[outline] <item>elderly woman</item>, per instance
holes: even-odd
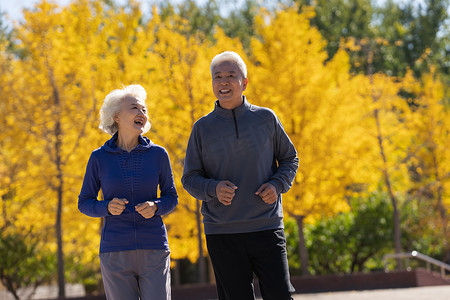
[[[147,94],[141,85],[130,85],[107,94],[100,112],[100,124],[99,128],[113,136],[103,146],[93,151],[88,162],[84,179],[77,206],[81,212],[91,217],[104,217],[104,225],[101,233],[100,252],[100,263],[107,300],[140,299],[144,300],[153,299],[158,300],[171,298],[170,283],[170,253],[166,229],[161,217],[174,209],[178,201],[168,154],[164,148],[153,143],[146,137],[141,136],[150,129],[145,101]],[[96,199],[101,188],[104,201]],[[161,192],[158,198],[158,186]]]

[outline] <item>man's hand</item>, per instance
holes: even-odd
[[[121,215],[126,206],[124,205],[128,204],[128,200],[124,198],[113,198],[108,204],[108,208],[107,206],[108,212],[112,215]]]
[[[273,185],[269,183],[263,183],[265,184],[261,185],[255,193],[255,194],[260,196],[263,201],[268,204],[273,204],[278,198],[277,191],[274,185]]]
[[[145,201],[147,202],[139,203],[139,204],[135,206],[136,211],[141,214],[144,218],[148,219],[153,217],[158,209],[156,204],[154,202],[150,201]]]
[[[217,184],[216,189],[216,195],[218,199],[222,204],[227,206],[230,205],[235,195],[235,191],[237,188],[233,183],[227,180],[228,181],[221,181]]]

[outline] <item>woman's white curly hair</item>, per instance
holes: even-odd
[[[141,85],[136,84],[132,85],[125,86],[121,89],[117,89],[110,92],[105,98],[102,106],[100,110],[100,123],[99,128],[103,131],[113,136],[118,130],[118,125],[113,118],[120,112],[122,102],[127,96],[131,96],[137,99],[146,107],[147,107],[145,102],[147,97],[147,94],[145,90]],[[143,134],[147,133],[150,129],[151,125],[148,120],[144,127]]]

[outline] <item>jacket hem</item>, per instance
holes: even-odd
[[[99,253],[118,252],[124,251],[141,250],[170,250],[169,246],[164,245],[162,246],[148,246],[128,247],[116,247],[100,248],[100,249]]]
[[[228,234],[241,233],[256,232],[260,231],[276,229],[280,228],[284,228],[283,220],[282,216],[278,218],[266,219],[260,220],[256,220],[243,222],[223,223],[210,223],[204,222],[204,226],[205,234]]]

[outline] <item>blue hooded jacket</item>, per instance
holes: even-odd
[[[178,203],[178,198],[174,182],[168,154],[164,148],[153,143],[148,138],[140,136],[138,146],[130,152],[126,151],[116,146],[117,133],[101,147],[93,151],[88,162],[85,175],[78,202],[78,207],[81,212],[91,217],[104,217],[104,224],[101,234],[100,253],[141,249],[162,250],[168,250],[169,248],[166,229],[161,217],[173,210]],[[158,208],[154,216],[148,220],[135,211],[135,205],[146,201],[152,201],[156,203]],[[114,198],[126,198],[129,202],[121,215],[115,216],[109,214],[107,209],[108,203]],[[98,200],[98,195],[101,188],[104,200]],[[158,186],[160,190],[160,195],[158,198]]]

